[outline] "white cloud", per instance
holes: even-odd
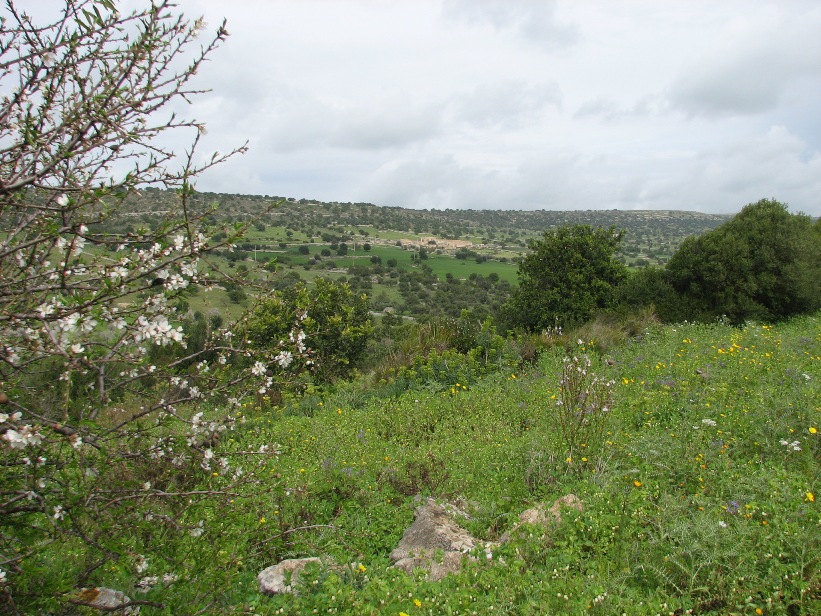
[[[206,146],[224,150],[250,139],[249,154],[207,173],[197,184],[202,189],[418,207],[454,207],[534,209],[655,208],[730,212],[766,196],[790,202],[793,208],[821,215],[819,154],[821,150],[821,83],[821,9],[814,0],[781,0],[669,3],[585,1],[405,0],[383,3],[366,0],[330,0],[226,3],[213,0],[184,0],[182,9],[193,15],[203,12],[213,28],[226,15],[232,36],[202,69],[196,85],[212,89],[185,112],[208,124]]]
[[[669,92],[672,104],[690,116],[725,117],[762,113],[777,110],[787,97],[796,95],[795,88],[800,88],[807,81],[816,81],[821,70],[821,9],[796,15],[787,4],[789,14],[770,15],[770,11],[761,12],[747,22],[735,23],[731,21],[707,48],[698,50],[692,63],[673,80]]]
[[[523,36],[529,41],[547,50],[552,51],[564,48],[574,44],[579,40],[579,29],[575,24],[565,23],[557,18],[556,2],[552,0],[544,0],[537,2],[530,0],[445,0],[443,13],[448,19],[473,25],[489,25],[499,31],[512,31]]]

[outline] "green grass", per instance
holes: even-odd
[[[317,392],[285,405],[272,406],[265,400],[245,401],[244,420],[216,452],[253,472],[257,486],[240,496],[197,502],[185,509],[184,521],[206,520],[204,535],[198,539],[169,533],[144,575],[178,574],[186,582],[139,596],[167,606],[152,613],[209,613],[360,614],[821,614],[821,513],[814,497],[821,493],[821,315],[772,326],[682,325],[656,328],[601,355],[594,340],[583,340],[573,354],[591,356],[591,372],[615,383],[600,437],[569,451],[556,428],[563,352],[553,349],[532,366],[505,369],[475,382],[425,382],[408,392],[384,396],[353,383],[324,396]],[[486,559],[482,553],[459,574],[434,583],[390,569],[388,556],[411,521],[416,493],[443,499],[463,497],[472,503],[473,517],[465,526],[478,538],[496,542],[526,508],[573,492],[584,502],[584,512],[570,514],[551,532],[529,527]],[[330,554],[340,563],[362,563],[356,573],[308,572],[299,596],[263,597],[256,592],[257,571],[284,558]],[[131,554],[112,567],[94,571],[88,583],[128,589],[134,580]],[[276,458],[243,458],[238,452],[276,446],[281,452]],[[43,570],[56,577],[61,560],[46,550],[40,559]],[[222,477],[203,477],[202,488],[220,490]],[[134,554],[151,549],[135,542]]]

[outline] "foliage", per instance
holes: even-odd
[[[613,229],[595,229],[586,225],[577,225],[546,231],[540,239],[530,243],[531,252],[519,264],[519,286],[503,310],[503,318],[510,326],[536,331],[550,327],[580,324],[588,320],[596,311],[611,306],[614,298],[613,289],[624,279],[626,268],[612,257],[621,242],[622,234]]]
[[[369,312],[369,302],[366,296],[354,294],[347,283],[338,283],[317,277],[313,290],[302,284],[297,284],[281,291],[278,295],[260,303],[254,310],[247,327],[247,337],[254,350],[269,352],[268,364],[277,363],[281,368],[299,369],[299,363],[291,366],[292,356],[289,352],[282,353],[281,348],[294,328],[294,314],[301,315],[301,328],[304,338],[295,342],[312,349],[311,355],[305,362],[320,383],[349,376],[365,352],[368,340],[374,331]]]
[[[666,277],[687,306],[695,310],[688,318],[705,320],[725,316],[733,323],[740,323],[748,319],[771,321],[817,310],[821,305],[821,237],[814,232],[811,219],[805,215],[789,213],[786,205],[773,200],[764,199],[747,206],[729,222],[701,236],[688,238],[670,260],[666,268]]]

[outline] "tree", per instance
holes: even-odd
[[[626,268],[612,257],[622,242],[622,234],[614,229],[594,228],[587,225],[562,226],[545,232],[541,238],[530,242],[531,252],[522,259],[518,270],[519,286],[502,310],[502,319],[511,326],[533,331],[551,327],[580,324],[590,319],[596,311],[610,307],[614,299],[614,289],[626,276]]]
[[[221,468],[221,485],[191,494],[184,486],[210,475],[216,460],[209,446],[193,447],[208,433],[228,430],[233,421],[226,409],[222,422],[205,421],[189,407],[205,400],[229,410],[269,380],[228,329],[188,349],[175,307],[190,285],[209,286],[219,274],[204,273],[199,261],[210,251],[238,239],[240,230],[207,228],[208,211],[192,210],[193,181],[200,172],[244,150],[244,146],[197,162],[204,126],[170,111],[199,92],[187,85],[209,55],[228,35],[223,25],[203,41],[204,22],[176,14],[172,3],[158,0],[133,13],[121,16],[112,0],[68,0],[53,20],[37,23],[10,0],[0,14],[0,292],[0,564],[4,606],[19,579],[26,592],[24,613],[66,613],[66,592],[76,584],[97,583],[96,575],[116,560],[124,570],[153,549],[159,554],[168,535],[207,532],[194,516],[198,502],[240,488],[255,471],[240,476],[241,456]],[[119,232],[133,191],[151,185],[177,189],[177,202],[162,218],[148,216],[150,227]],[[165,133],[191,131],[191,147],[185,153],[163,147]],[[45,581],[33,557],[61,561],[62,573]],[[61,604],[38,605],[38,596],[50,594]],[[223,244],[207,240],[225,231]],[[289,352],[300,354],[299,345],[289,344]]]
[[[732,323],[741,323],[747,319],[772,320],[784,319],[792,315],[815,311],[821,308],[821,238],[814,229],[811,219],[805,215],[789,213],[786,205],[770,199],[764,199],[746,206],[730,221],[703,235],[686,239],[666,265],[666,277],[679,296],[681,305],[689,308],[690,312],[682,317],[704,321],[725,315]]]

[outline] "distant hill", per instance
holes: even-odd
[[[592,210],[564,211],[542,210],[529,211],[502,209],[496,210],[416,210],[362,203],[323,202],[264,195],[248,195],[205,192],[196,194],[193,205],[198,208],[215,207],[215,218],[230,221],[257,221],[267,226],[283,227],[310,237],[319,237],[325,230],[351,234],[355,227],[359,235],[372,236],[388,231],[402,234],[408,238],[430,236],[451,240],[464,240],[514,249],[526,247],[528,240],[555,226],[585,224],[623,229],[626,233],[623,253],[629,262],[644,258],[652,262],[665,262],[686,236],[701,234],[726,222],[731,216],[687,211],[624,210]],[[162,214],[172,205],[176,195],[175,191],[150,188],[128,199],[126,210],[129,219],[149,221],[154,215]]]

